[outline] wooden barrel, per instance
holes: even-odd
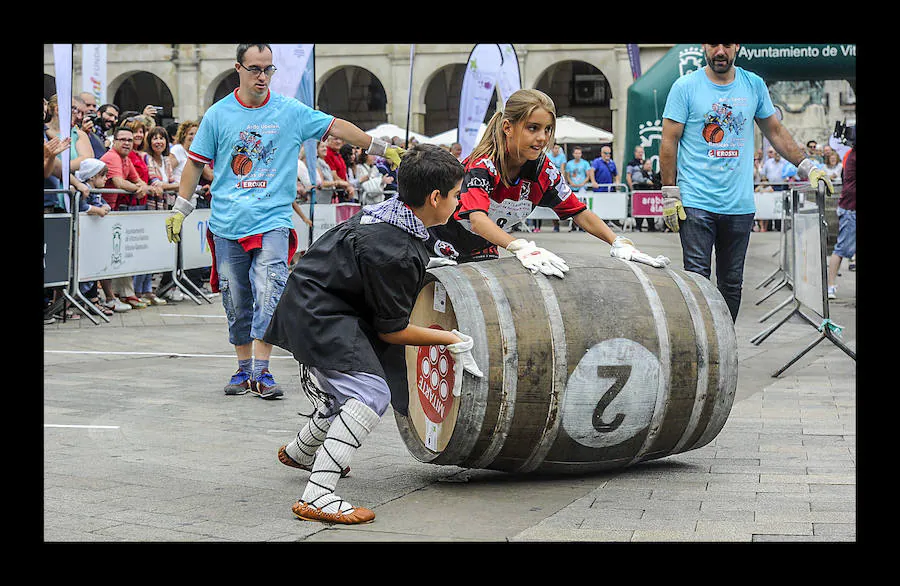
[[[721,431],[733,403],[738,374],[736,338],[729,310],[715,286],[701,276],[671,268],[659,269],[602,255],[565,254],[570,269],[564,279],[531,274],[513,257],[432,269],[414,305],[410,323],[429,327],[459,330],[474,337],[473,356],[485,376],[480,379],[465,372],[460,397],[453,397],[453,359],[444,346],[406,348],[409,395],[409,415],[395,414],[400,433],[410,453],[421,462],[516,472],[585,472],[617,468],[690,450],[707,444]]]

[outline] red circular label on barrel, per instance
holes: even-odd
[[[418,391],[419,401],[427,418],[434,423],[441,423],[449,412],[452,405],[453,398],[452,391],[455,379],[453,359],[448,349],[443,345],[435,346],[420,346],[417,353],[416,382]],[[438,324],[428,326],[433,329],[444,330]]]

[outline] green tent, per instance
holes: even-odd
[[[639,145],[644,146],[645,158],[658,159],[662,128],[662,116],[670,87],[679,77],[704,66],[705,61],[701,44],[681,44],[675,46],[629,87],[627,97],[626,132],[614,134],[625,137],[624,161],[632,160],[634,148]],[[741,45],[735,60],[736,65],[760,75],[766,82],[847,79],[855,89],[856,67],[856,44],[831,43],[814,45],[796,44],[781,44],[777,45],[755,44]]]

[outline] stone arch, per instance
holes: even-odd
[[[237,71],[232,67],[221,72],[213,78],[207,89],[203,98],[203,110],[204,112],[213,104],[222,98],[231,93],[239,86],[239,77]]]
[[[173,94],[167,83],[161,78],[155,74],[144,70],[130,70],[117,75],[109,84],[109,93],[112,97],[111,102],[117,105],[122,113],[130,111],[140,112],[148,105],[162,106],[162,115],[157,121],[164,125],[174,122],[173,111],[175,103]]]
[[[45,73],[43,80],[43,88],[44,98],[48,99],[56,93],[56,78],[53,76]]]
[[[317,91],[316,102],[318,109],[351,122],[364,130],[378,125],[387,121],[388,94],[382,82],[370,69],[354,65],[335,67],[317,80]]]
[[[449,63],[431,72],[422,85],[420,93],[422,110],[425,111],[423,134],[432,136],[457,127],[463,78],[465,74],[466,63]],[[498,92],[494,91],[485,116],[485,122],[493,115],[497,108]]]
[[[581,60],[562,60],[550,64],[535,77],[534,88],[547,93],[555,103],[558,116],[571,116],[584,123],[608,130],[612,130],[614,117],[612,108],[614,76],[606,75],[596,64]],[[599,155],[600,144],[595,145],[581,145],[584,158],[591,160]]]

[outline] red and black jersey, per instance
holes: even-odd
[[[543,153],[537,160],[525,162],[514,185],[506,186],[501,182],[500,173],[493,161],[489,158],[465,159],[466,173],[462,181],[459,206],[446,224],[428,228],[431,236],[428,242],[429,248],[438,256],[448,257],[461,262],[497,258],[498,252],[495,245],[472,231],[469,216],[474,210],[483,212],[500,227],[508,232],[518,223],[525,220],[536,206],[549,207],[562,219],[566,219],[586,209],[586,205],[577,198],[565,181],[560,170]]]

